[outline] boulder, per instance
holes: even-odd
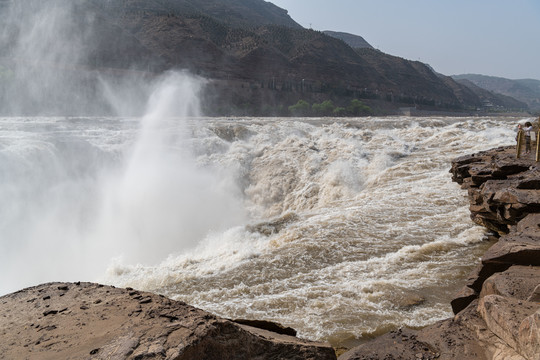
[[[12,359],[179,359],[336,359],[335,352],[329,344],[309,341],[221,318],[181,302],[172,300],[162,296],[130,289],[122,289],[90,283],[50,283],[26,289],[0,298],[0,351],[2,358]]]
[[[454,355],[447,359],[461,359],[459,355],[460,348],[468,344],[466,349],[473,359],[475,354],[478,354],[478,358],[513,360],[524,360],[522,356],[490,330],[478,310],[479,301],[475,300],[465,309],[453,318],[442,322],[447,324],[447,332],[456,338],[455,343],[449,344],[447,352]]]
[[[464,287],[457,293],[451,301],[452,311],[456,314],[468,307],[470,303],[478,297],[482,289],[484,282],[494,274],[504,271],[509,268],[512,264],[504,263],[496,263],[498,262],[491,263],[487,262],[479,265],[476,269],[472,271],[467,280]]]
[[[454,297],[450,303],[454,314],[457,314],[461,311],[468,307],[471,302],[478,298],[483,283],[488,277],[492,275],[493,271],[487,271],[487,268],[480,264],[470,273],[464,285]]]
[[[504,344],[493,349],[489,358],[504,358],[539,359],[540,349],[539,319],[540,297],[540,165],[529,158],[516,159],[514,146],[481,152],[472,157],[462,157],[455,160],[452,164],[453,179],[469,191],[471,218],[476,222],[499,234],[500,238],[482,257],[481,265],[473,272],[462,290],[451,303],[457,318],[468,312],[477,303],[476,313],[480,314],[487,328],[483,334],[494,334],[491,344],[495,344],[497,339]]]
[[[540,304],[497,295],[487,295],[479,300],[478,310],[490,330],[513,349],[526,359],[537,360],[540,353],[540,343],[537,342],[540,338],[539,325],[537,313],[540,308]]]
[[[487,251],[482,258],[482,264],[494,266],[508,267],[515,264],[522,265],[540,266],[540,238],[536,237],[527,236],[517,233],[514,233],[500,238],[500,240],[490,248]]]
[[[465,188],[476,187],[480,187],[486,180],[501,179],[505,179],[513,175],[522,173],[531,167],[531,161],[524,158],[516,159],[515,151],[515,147],[511,146],[506,146],[456,158],[452,162],[450,173],[452,173],[452,180],[461,185],[466,185]]]
[[[390,359],[426,359],[424,360],[438,359],[441,355],[433,349],[427,344],[418,340],[416,331],[405,328],[390,332],[367,343],[354,348],[340,356],[338,360],[367,360]]]
[[[527,301],[534,302],[540,302],[540,283],[539,285],[535,287],[535,288],[527,300]]]
[[[451,169],[452,179],[469,191],[471,217],[476,223],[502,235],[508,233],[511,227],[515,225],[523,218],[531,213],[540,213],[540,165],[527,158],[516,159],[515,147],[502,147],[458,158],[453,161]]]
[[[404,359],[473,360],[504,359],[513,360],[523,360],[523,357],[501,340],[489,330],[485,322],[477,311],[478,300],[477,300],[458,315],[452,318],[438,322],[421,330],[403,329],[391,332],[359,346],[340,356],[338,360]]]
[[[527,299],[534,299],[534,295],[540,283],[540,267],[514,265],[504,272],[494,274],[484,282],[480,296],[480,298],[490,295],[496,295],[514,298],[518,300],[531,301]]]
[[[540,350],[540,310],[537,310],[536,312],[529,316],[524,319],[521,323],[519,327],[518,334],[518,342],[521,354],[523,354],[526,358],[531,360],[539,358]]]
[[[540,236],[540,213],[533,213],[528,215],[522,220],[517,224],[516,230],[517,232],[527,236]]]

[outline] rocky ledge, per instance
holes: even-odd
[[[493,232],[494,244],[484,255],[479,265],[469,277],[464,287],[451,302],[455,316],[420,330],[403,329],[395,331],[355,348],[339,357],[339,360],[368,359],[512,359],[540,360],[540,163],[536,163],[530,154],[517,160],[514,147],[503,147],[458,158],[452,162],[451,172],[453,180],[467,190],[470,200],[471,219]]]
[[[50,283],[26,289],[0,298],[0,358],[5,359],[171,359],[179,360],[188,359],[336,359],[335,352],[329,344],[306,341],[295,337],[294,330],[263,321],[231,320],[220,318],[181,302],[171,300],[162,296],[130,289],[122,289],[90,283]]]

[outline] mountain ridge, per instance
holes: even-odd
[[[480,88],[499,94],[511,97],[527,104],[531,110],[540,111],[540,80],[530,79],[509,79],[501,77],[491,76],[476,74],[463,74],[451,76],[457,81],[465,80],[469,81]]]
[[[337,38],[342,40],[354,49],[367,48],[373,49],[373,46],[368,43],[364,38],[358,35],[353,34],[344,32],[340,32],[328,30],[324,30],[323,33],[332,37]]]
[[[58,78],[84,77],[83,71],[101,71],[109,69],[111,73],[133,70],[147,72],[150,76],[174,69],[183,69],[212,80],[203,102],[207,114],[288,115],[287,108],[304,99],[310,104],[332,101],[335,106],[346,107],[353,99],[359,99],[371,106],[376,114],[397,114],[401,107],[459,112],[474,112],[483,107],[483,100],[478,94],[451,78],[438,76],[428,65],[383,53],[368,46],[361,48],[349,46],[346,41],[363,39],[353,34],[345,40],[298,25],[285,10],[263,0],[151,0],[117,0],[113,2],[106,0],[52,0],[36,1],[28,0],[34,12],[47,9],[48,4],[73,8],[72,13],[57,17],[58,24],[50,23],[51,28],[57,27],[65,34],[57,41],[53,33],[37,46],[42,51],[38,54],[14,35],[0,38],[2,47],[7,50],[0,62],[0,87],[0,106],[31,112],[33,99],[27,93],[36,83],[25,86],[10,83],[17,80],[16,71],[25,65],[19,58],[48,58],[47,72],[59,71]],[[3,6],[11,6],[18,11],[0,13],[1,19],[22,33],[32,30],[34,18],[25,12],[25,6],[3,0]],[[51,96],[46,89],[38,92],[46,98],[33,102],[40,105],[55,103],[60,108],[74,104],[68,88],[61,96]],[[60,47],[65,44],[83,43],[81,54],[75,56]],[[79,85],[73,84],[73,89],[79,89]],[[12,103],[22,102],[16,108]],[[86,84],[92,81],[81,79]]]

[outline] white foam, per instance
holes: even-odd
[[[28,260],[25,265],[2,257],[2,273],[19,273],[14,282],[1,281],[4,290],[29,281],[58,280],[78,276],[75,280],[96,279],[113,284],[160,292],[227,317],[242,317],[272,320],[297,328],[302,336],[335,341],[405,325],[420,326],[450,315],[448,299],[483,251],[482,230],[470,221],[467,198],[449,176],[451,158],[513,142],[514,119],[433,119],[383,118],[335,120],[321,119],[225,119],[191,118],[191,111],[184,112],[185,119],[166,117],[168,110],[150,110],[140,133],[137,119],[90,119],[86,121],[54,119],[0,119],[0,158],[6,186],[0,189],[1,200],[19,209],[1,223],[0,231],[11,258]],[[155,106],[175,106],[183,87],[177,88],[173,87],[157,95]],[[241,125],[234,137],[228,130]],[[84,167],[77,159],[85,154]]]

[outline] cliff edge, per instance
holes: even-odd
[[[490,230],[497,241],[484,255],[476,270],[472,272],[463,288],[451,302],[455,316],[420,330],[399,329],[353,349],[339,357],[339,360],[382,359],[485,359],[540,360],[540,163],[536,163],[530,154],[516,160],[515,147],[501,147],[494,149],[454,159],[451,166],[452,179],[468,191],[472,220]]]

